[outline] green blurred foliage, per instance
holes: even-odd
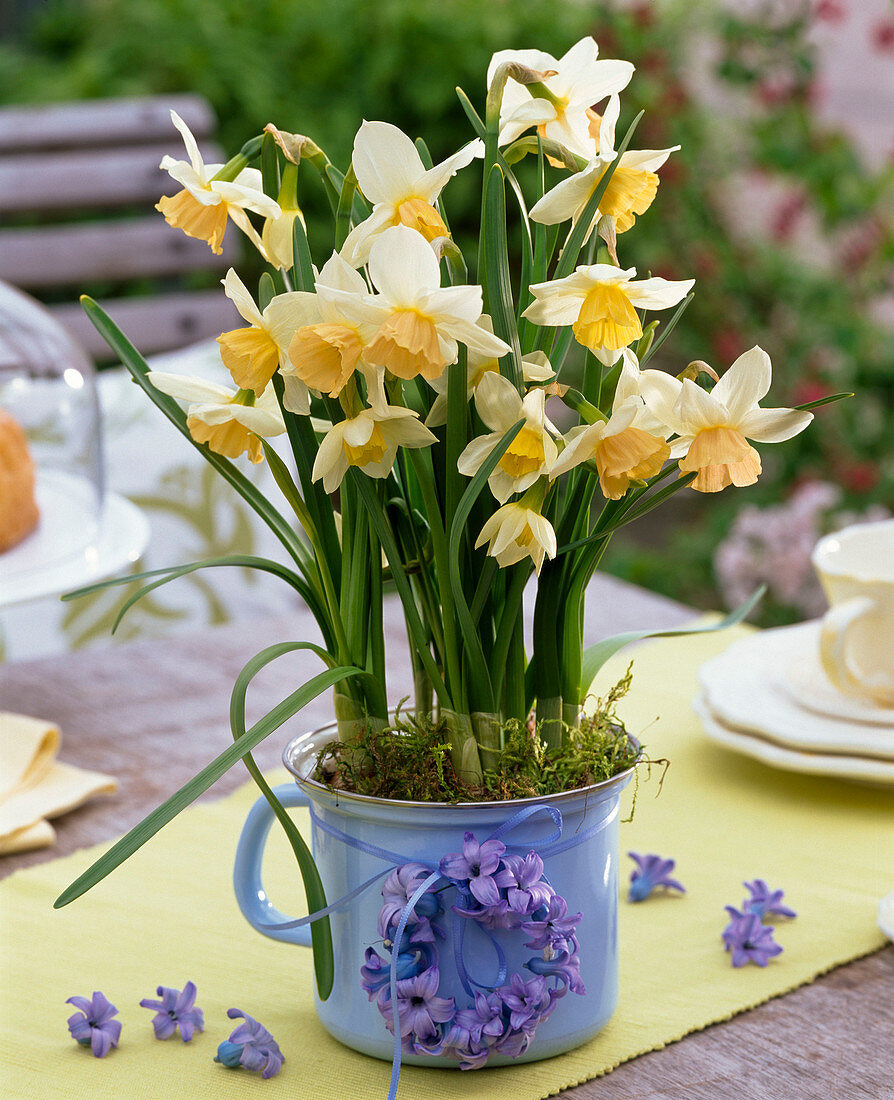
[[[586,33],[596,37],[603,57],[628,57],[638,70],[624,97],[621,127],[645,107],[634,147],[683,146],[664,168],[657,202],[618,243],[621,263],[670,278],[697,277],[697,298],[660,354],[661,366],[676,372],[692,359],[705,359],[721,371],[755,342],[767,349],[775,366],[770,405],[794,404],[844,390],[856,391],[856,399],[820,409],[812,429],[781,447],[762,447],[765,473],[756,487],[708,500],[686,492],[674,528],[652,524],[633,542],[622,539],[606,558],[607,568],[696,604],[717,604],[711,570],[711,552],[739,506],[780,498],[797,479],[816,477],[841,484],[856,507],[894,500],[894,459],[888,445],[894,431],[894,340],[872,317],[871,303],[891,287],[893,170],[868,171],[844,136],[823,129],[813,113],[817,58],[810,44],[811,4],[798,0],[751,5],[745,15],[710,0],[616,5],[608,0],[587,3],[520,0],[258,0],[49,0],[11,44],[0,47],[0,85],[19,103],[84,97],[192,91],[206,95],[218,114],[220,139],[231,153],[267,122],[311,136],[344,168],[360,118],[385,119],[424,139],[438,161],[472,136],[453,89],[460,84],[483,111],[484,73],[494,49],[536,47],[559,55]],[[730,232],[721,198],[732,190],[745,207],[753,179],[784,181],[793,187],[790,203],[775,213],[767,237]],[[477,220],[478,179],[470,168],[453,180],[446,195],[451,225],[466,254]],[[320,185],[309,170],[301,194],[315,255],[325,256],[330,232]],[[830,268],[796,259],[790,243],[795,223],[809,213],[834,257]],[[739,104],[734,115],[717,115],[691,92],[693,74],[700,86],[712,80]]]

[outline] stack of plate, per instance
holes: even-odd
[[[894,708],[882,708],[840,692],[826,677],[819,660],[819,620],[755,633],[736,643],[701,667],[699,672],[700,692],[693,705],[709,737],[719,744],[778,768],[894,786]]]

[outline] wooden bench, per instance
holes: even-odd
[[[210,105],[200,96],[184,95],[97,100],[0,109],[0,278],[36,295],[94,358],[107,361],[113,356],[84,314],[76,298],[84,291],[99,293],[100,302],[141,351],[154,353],[180,347],[237,326],[240,318],[219,286],[218,278],[238,260],[240,241],[234,228],[225,237],[222,256],[215,256],[206,244],[169,227],[153,207],[160,195],[176,193],[180,186],[157,167],[164,153],[186,160],[181,138],[169,119],[171,107],[178,112],[193,132],[207,161],[221,162],[225,154],[210,140],[216,123]]]

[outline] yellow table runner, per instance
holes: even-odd
[[[51,910],[52,899],[102,851],[100,847],[18,873],[0,886],[2,954],[0,1069],[4,1097],[178,1098],[276,1096],[385,1100],[391,1066],[342,1047],[317,1023],[312,1004],[310,952],[265,939],[250,929],[237,910],[230,883],[231,862],[242,821],[256,794],[250,783],[235,796],[190,808],[100,886],[62,911]],[[688,894],[621,904],[621,999],[616,1015],[602,1035],[576,1051],[542,1063],[473,1072],[403,1068],[398,1100],[426,1096],[483,1100],[539,1100],[811,980],[818,974],[883,946],[875,921],[878,899],[894,886],[894,791],[776,771],[710,744],[690,710],[697,666],[742,634],[738,632],[653,642],[636,652],[634,688],[621,709],[631,731],[641,735],[651,754],[673,760],[659,797],[657,778],[640,784],[635,820],[621,828],[621,847],[673,857]],[[799,918],[777,924],[776,937],[785,951],[767,967],[733,970],[720,943],[725,904],[740,905],[744,880],[756,877],[782,888]],[[233,1027],[224,1012],[234,1005],[260,1019],[276,1036],[287,1059],[282,1073],[271,1080],[211,1063],[217,1046]],[[123,1031],[120,1048],[101,1061],[68,1038],[66,997],[101,989],[120,1010]],[[181,988],[189,978],[197,983],[207,1029],[190,1043],[154,1040],[150,1012],[137,1006],[161,984]],[[274,830],[265,876],[271,894],[285,911],[303,912],[289,851]],[[602,671],[601,684],[616,680],[628,659],[623,654]]]

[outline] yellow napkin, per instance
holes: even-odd
[[[0,885],[0,967],[5,1015],[16,1027],[0,1029],[0,1061],[6,1096],[34,1099],[61,1097],[242,1100],[246,1097],[384,1100],[391,1066],[344,1048],[324,1031],[313,1012],[311,952],[260,937],[241,918],[232,893],[232,859],[243,820],[258,791],[250,784],[227,799],[189,808],[97,888],[61,911],[52,910],[53,899],[104,850],[97,847],[20,872]],[[436,1096],[445,1100],[535,1100],[607,1072],[620,1063],[793,989],[835,966],[883,947],[886,940],[876,925],[877,900],[891,888],[894,863],[894,791],[777,771],[709,743],[691,709],[698,665],[744,633],[738,632],[656,641],[636,652],[633,689],[621,707],[629,728],[643,739],[652,757],[672,760],[659,796],[657,775],[640,781],[634,821],[621,826],[622,867],[628,875],[630,849],[674,858],[688,894],[620,905],[621,996],[616,1014],[600,1036],[567,1055],[528,1065],[470,1072],[406,1067],[397,1100]],[[722,906],[741,904],[744,880],[759,876],[781,889],[799,917],[777,924],[775,937],[785,950],[764,969],[752,965],[734,971],[719,939],[727,918]],[[268,1081],[212,1063],[214,1051],[235,1025],[224,1014],[231,1005],[247,1011],[272,1031],[287,1058],[281,1074]],[[65,998],[101,990],[118,1006],[124,1028],[119,1049],[100,1061],[69,1038]],[[150,1013],[137,1005],[160,984],[181,988],[195,980],[207,1027],[189,1043],[154,1040]],[[264,866],[265,885],[277,907],[296,915],[306,911],[291,851],[275,827]],[[630,657],[623,652],[602,672],[596,690],[617,681]],[[307,811],[295,811],[295,818],[307,831]]]
[[[46,721],[6,712],[0,712],[0,855],[21,852],[51,845],[55,839],[55,832],[47,820],[75,808],[97,794],[115,793],[118,782],[111,776],[78,768],[55,759],[62,741],[59,727]]]

